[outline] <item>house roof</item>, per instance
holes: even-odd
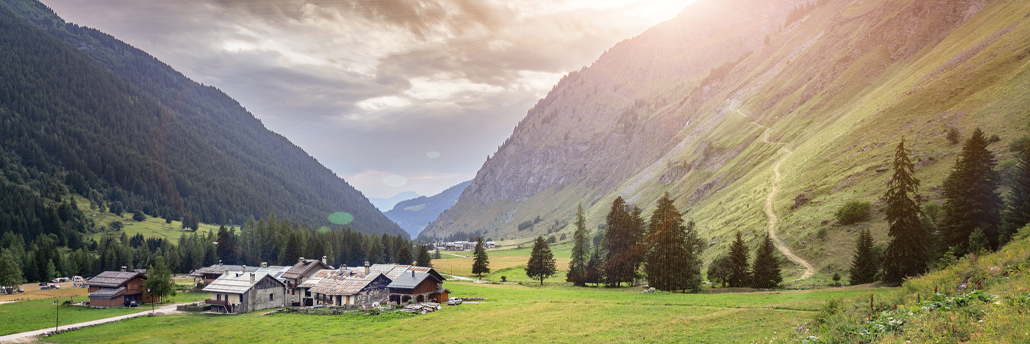
[[[190,276],[197,277],[202,277],[208,274],[215,274],[220,275],[229,272],[253,272],[260,268],[256,266],[234,265],[215,264],[207,267],[202,267],[189,274]]]
[[[323,279],[329,276],[334,273],[339,273],[339,270],[329,269],[323,269],[317,271],[299,284],[298,284],[297,288],[311,288],[315,286]]]
[[[125,287],[112,288],[108,288],[104,287],[106,288],[101,288],[94,292],[89,294],[89,298],[99,298],[110,299],[122,295],[126,291]]]
[[[431,274],[439,280],[444,282],[446,279],[431,267],[425,267],[409,265],[383,264],[375,264],[369,267],[370,273],[375,272],[381,273],[392,279],[394,279],[406,273],[410,274],[411,270],[419,273],[427,273]],[[360,271],[363,267],[354,269]]]
[[[304,259],[300,261],[287,270],[282,276],[284,279],[294,279],[294,280],[302,278],[306,275],[310,275],[311,271],[316,271],[319,269],[329,269],[330,267],[321,261],[317,260]]]
[[[337,273],[332,273],[320,279],[316,286],[310,288],[310,292],[328,295],[354,295],[363,290],[374,281],[379,280],[384,283],[389,283],[391,280],[383,274],[377,273],[372,273],[368,275],[361,273],[356,273],[352,270],[341,274],[336,270],[329,270]]]
[[[133,271],[105,271],[87,280],[86,284],[90,286],[108,287],[115,288],[123,285],[137,276],[147,277],[144,274]]]
[[[388,286],[388,288],[397,289],[413,289],[427,279],[437,279],[429,273],[421,273],[415,272],[411,273],[403,274],[394,279]]]
[[[242,272],[236,273],[232,273],[224,274],[207,286],[203,290],[204,292],[215,293],[244,294],[261,281],[267,278],[285,286],[283,282],[275,278],[266,272],[250,272],[246,273]],[[251,279],[251,274],[255,275],[253,281]]]

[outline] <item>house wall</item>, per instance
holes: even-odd
[[[122,307],[125,301],[123,296],[119,296],[111,299],[95,298],[90,298],[90,307]]]
[[[360,305],[364,307],[370,307],[373,303],[386,301],[388,299],[389,293],[386,288],[370,288],[351,296],[349,304],[354,305]]]
[[[271,277],[266,276],[247,292],[243,295],[243,299],[240,304],[239,313],[244,313],[252,311],[285,306],[285,290],[284,286],[276,281]]]

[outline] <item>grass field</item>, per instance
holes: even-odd
[[[293,342],[332,342],[348,339],[375,338],[375,342],[558,342],[693,342],[697,343],[750,342],[778,332],[789,331],[812,316],[826,299],[833,297],[852,299],[885,293],[886,289],[855,288],[805,292],[783,292],[728,294],[640,294],[638,288],[605,289],[558,286],[530,287],[511,284],[478,284],[463,282],[448,282],[448,287],[456,297],[486,297],[486,301],[446,307],[440,312],[417,316],[395,315],[373,316],[358,315],[326,316],[283,314],[262,317],[260,311],[236,317],[196,314],[174,315],[152,318],[139,318],[67,333],[46,339],[58,343],[106,342],[110,343],[277,342],[287,337]]]
[[[145,237],[152,237],[163,238],[177,244],[179,239],[182,234],[188,234],[194,232],[181,229],[181,221],[173,221],[167,224],[165,219],[149,216],[143,221],[139,222],[132,219],[132,213],[124,213],[120,216],[114,214],[109,212],[101,212],[91,209],[89,200],[79,196],[74,196],[79,208],[86,216],[90,218],[96,223],[97,227],[102,226],[109,228],[111,223],[115,221],[120,221],[124,226],[121,231],[116,231],[110,230],[93,234],[93,239],[99,239],[106,233],[112,234],[120,236],[123,231],[129,237],[137,234],[141,234]],[[218,225],[203,224],[199,224],[198,233],[205,233],[208,231],[217,231]]]

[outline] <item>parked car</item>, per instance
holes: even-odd
[[[448,305],[460,305],[463,301],[461,300],[463,299],[451,297],[453,298],[449,298],[447,302]]]
[[[136,301],[132,301],[129,303],[129,307],[137,307],[138,305]]]
[[[49,285],[42,285],[44,286],[40,287],[40,290],[47,290],[51,289],[51,286]]]

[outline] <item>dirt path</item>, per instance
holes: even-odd
[[[803,266],[805,270],[802,276],[794,281],[803,280],[809,278],[817,272],[816,268],[809,262],[793,253],[778,237],[777,232],[778,217],[775,212],[774,203],[781,179],[780,167],[794,152],[784,147],[782,149],[788,153],[773,166],[774,179],[765,202],[765,213],[768,219],[768,232],[776,247],[780,252],[792,260]],[[754,122],[749,123],[765,129],[762,139],[764,143],[775,144],[786,144],[779,142],[773,142],[769,141],[769,134],[770,128]],[[737,112],[746,118],[752,118],[738,109]]]
[[[0,336],[0,343],[32,343],[37,341],[38,336],[48,332],[52,332],[55,328],[47,328],[38,330],[12,334],[4,336]],[[147,311],[84,322],[73,324],[61,325],[59,328],[63,330],[83,327],[117,321],[130,318],[148,315],[152,312],[148,309]],[[184,303],[161,306],[154,311],[158,314],[168,314],[179,313],[175,307]]]

